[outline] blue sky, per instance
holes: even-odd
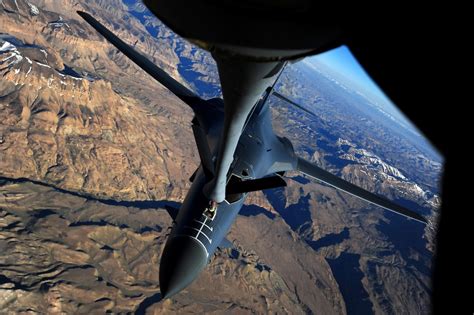
[[[410,126],[413,127],[411,123],[406,118],[376,84],[365,71],[352,54],[347,46],[343,46],[318,55],[306,59],[308,62],[316,67],[322,64],[337,74],[345,79],[345,81],[349,81],[352,87],[366,95],[371,101],[374,101],[388,113],[400,119]]]
[[[338,81],[342,77],[342,83],[345,84],[349,83],[353,89],[357,90],[362,93],[371,101],[376,103],[383,108],[383,110],[399,120],[407,127],[419,135],[422,135],[418,129],[397,107],[384,93],[370,77],[352,54],[347,46],[344,45],[337,48],[321,54],[304,59],[309,64],[324,71],[321,67],[329,68],[329,75],[334,75]],[[422,136],[423,142],[428,143],[426,137]],[[430,144],[431,149],[435,148]]]
[[[352,81],[367,91],[379,96],[384,97],[379,88],[368,75],[357,61],[350,51],[345,45],[328,52],[323,53],[311,58],[312,60],[321,62],[333,70],[338,72],[341,75]]]

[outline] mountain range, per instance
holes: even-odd
[[[137,1],[3,0],[0,5],[0,151],[0,307],[10,313],[27,312],[76,312],[223,313],[322,313],[328,314],[383,313],[426,313],[429,309],[433,225],[426,228],[296,174],[289,174],[288,188],[251,193],[228,237],[236,248],[220,250],[197,281],[173,299],[161,302],[157,295],[159,258],[172,221],[164,209],[168,205],[179,207],[190,185],[189,180],[199,161],[191,130],[192,112],[166,89],[158,84],[103,39],[76,14],[76,9],[89,12],[177,79],[204,97],[220,96],[218,76],[211,56],[177,36],[156,19]],[[270,99],[275,131],[290,139],[299,153],[328,170],[364,188],[381,194],[434,219],[439,206],[438,183],[443,162],[427,145],[413,140],[381,114],[374,114],[361,97],[336,85],[323,74],[300,63],[287,67],[278,86],[278,90],[310,108],[316,115],[307,115],[277,99]]]

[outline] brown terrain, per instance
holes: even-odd
[[[44,313],[64,312],[69,313],[103,313],[108,310],[114,313],[133,311],[150,304],[146,298],[157,293],[159,288],[158,277],[159,258],[171,220],[166,212],[132,203],[125,206],[109,204],[60,191],[54,188],[34,183],[3,180],[1,184],[0,217],[0,261],[2,268],[0,292],[0,307],[13,313],[24,311]],[[238,249],[219,251],[208,267],[193,285],[171,300],[152,305],[148,311],[171,313],[233,312],[238,313],[304,313],[311,309],[325,309],[329,312],[343,313],[343,305],[338,297],[337,286],[327,270],[320,268],[326,264],[322,257],[310,251],[305,256],[297,257],[304,249],[296,236],[285,232],[285,224],[280,220],[273,222],[250,222],[239,222],[237,226],[247,226],[246,230],[232,233],[237,237],[248,236],[235,244]],[[259,225],[266,225],[274,231],[264,232],[260,241],[249,251]],[[266,248],[274,233],[281,233],[277,245]],[[313,286],[315,278],[322,289],[317,291],[305,290],[303,285]],[[293,248],[290,252],[280,256],[277,263],[273,255],[278,255],[282,248]],[[271,261],[275,260],[271,267],[255,252],[262,252]],[[296,277],[286,278],[283,274],[292,274]],[[264,220],[263,216],[258,216],[257,221]]]
[[[1,3],[0,29],[28,45],[1,54],[0,93],[0,174],[3,178],[1,189],[1,275],[0,308],[13,313],[22,311],[41,312],[130,312],[159,290],[158,277],[159,258],[171,221],[166,211],[158,209],[160,203],[144,208],[139,201],[156,200],[181,201],[189,185],[188,179],[197,165],[197,156],[190,128],[192,112],[171,94],[119,54],[73,13],[77,8],[93,13],[104,20],[121,20],[126,13],[121,2],[106,1],[74,6],[74,1],[37,1],[38,15],[26,1],[18,0]],[[199,280],[171,301],[155,304],[149,309],[162,312],[200,313],[204,311],[247,313],[306,313],[309,309],[326,313],[344,313],[344,303],[325,258],[311,251],[287,227],[281,219],[271,221],[260,215],[255,218],[240,218],[235,226],[246,226],[245,232],[237,228],[232,232],[239,250],[219,252]],[[161,49],[148,37],[137,46],[149,55],[159,56],[156,62],[179,79],[174,67],[178,57]],[[132,32],[115,30],[130,42],[144,32],[140,24],[131,25]],[[60,73],[66,67],[96,76],[93,81]],[[130,200],[127,206],[103,203],[98,199]],[[55,29],[49,22],[59,20],[59,14],[68,25]],[[271,230],[256,243],[262,224]],[[7,59],[13,54],[23,56],[19,62],[11,65]],[[265,197],[261,195],[251,199],[269,207]],[[265,241],[279,233],[278,242],[271,246]],[[321,286],[321,290],[305,290],[316,282]]]
[[[426,313],[429,308],[429,276],[407,265],[407,260],[377,229],[378,222],[390,222],[378,211],[354,211],[365,207],[363,203],[317,183],[289,181],[289,189],[275,198],[284,198],[282,209],[278,208],[268,195],[261,192],[249,195],[247,208],[237,219],[228,236],[236,248],[218,251],[208,267],[193,284],[170,300],[159,302],[159,258],[172,221],[163,207],[167,204],[179,205],[190,185],[188,180],[199,163],[190,127],[192,114],[189,108],[124,57],[76,15],[75,10],[87,11],[107,25],[182,83],[189,84],[177,72],[178,56],[173,48],[152,37],[119,0],[76,1],[72,0],[2,0],[0,6],[0,66],[0,309],[7,313],[151,313],[231,313],[346,314],[346,303],[329,262],[336,261],[345,252],[357,254],[360,282],[367,293],[374,313]],[[284,212],[294,209],[294,216],[302,215],[297,206],[307,199],[306,226],[293,225]],[[349,236],[333,244],[319,245],[318,240],[348,232]],[[363,168],[349,165],[341,173],[348,179]],[[390,193],[390,185],[402,185],[390,181],[378,183],[377,189]],[[410,259],[417,260],[418,252],[409,253]],[[15,46],[7,48],[6,41]],[[168,36],[164,29],[161,37]]]

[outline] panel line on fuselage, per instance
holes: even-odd
[[[212,239],[208,237],[205,233],[200,230],[196,228],[192,227],[186,225],[185,228],[191,229],[196,231],[197,233],[196,238],[198,238],[200,234],[204,235],[211,245],[212,243]],[[193,237],[192,235],[191,237]]]
[[[198,237],[199,237],[200,232],[201,233],[208,239],[210,244],[212,244],[212,239],[207,236],[202,230],[204,227],[205,226],[207,227],[206,223],[208,219],[208,217],[206,216],[204,216],[204,222],[202,222],[202,224],[199,230],[197,235],[195,236]]]
[[[195,239],[204,249],[206,253],[207,258],[209,257],[209,253],[206,246],[204,244],[198,237],[199,237],[199,234],[203,234],[209,241],[209,238],[203,233],[199,233],[197,229],[187,226],[183,227],[195,230],[198,232],[196,236],[194,236],[187,234],[179,234],[175,235],[175,237],[182,236],[189,237]]]
[[[206,227],[212,232],[213,231],[213,227],[207,225],[206,222],[207,221],[202,222],[198,220],[194,219],[194,221],[205,226]]]
[[[202,240],[200,240],[196,237],[192,237],[192,238],[196,239],[199,244],[203,247],[206,253],[207,258],[209,257],[209,253],[206,247],[201,241]]]
[[[212,245],[212,239],[210,235],[209,237],[203,229],[205,227],[210,231],[212,236],[213,227],[209,226],[206,224],[208,220],[213,221],[203,214],[204,220],[205,221],[201,221],[194,219],[193,221],[199,225],[199,228],[187,225],[182,226],[185,229],[191,230],[195,233],[183,234],[196,240],[204,247],[206,251],[207,257],[209,257],[209,253],[206,246],[205,246],[203,242],[200,238],[200,235],[202,235],[206,238],[209,243],[209,245]]]

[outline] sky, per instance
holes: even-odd
[[[338,48],[329,51],[306,59],[306,61],[317,68],[318,64],[322,64],[347,80],[358,90],[368,97],[372,101],[374,101],[388,113],[404,122],[406,126],[409,126],[415,130],[418,130],[413,125],[406,117],[396,106],[383,92],[370,77],[352,54],[347,46],[343,45]]]
[[[311,58],[311,61],[321,62],[333,70],[337,72],[366,90],[378,96],[383,95],[379,88],[368,75],[357,61],[350,51],[347,46],[342,46],[327,52],[323,53]]]
[[[429,143],[427,139],[419,130],[397,107],[384,93],[377,85],[363,68],[352,54],[347,46],[344,45],[321,54],[304,59],[308,63],[313,67],[321,69],[321,65],[333,72],[336,77],[346,79],[342,82],[348,81],[352,86],[352,88],[357,90],[366,96],[370,101],[375,102],[387,113],[398,120],[406,128],[410,129],[416,134],[422,136],[417,140]],[[429,145],[433,150],[434,148],[430,143]]]

